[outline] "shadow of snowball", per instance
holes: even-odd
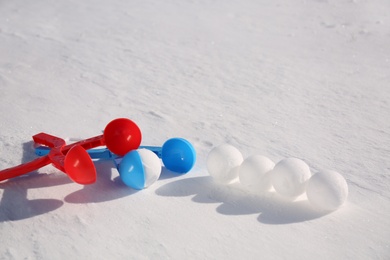
[[[258,221],[264,224],[286,224],[312,220],[324,216],[330,212],[320,212],[313,209],[307,200],[301,201],[289,201],[284,199],[274,192],[266,192],[262,194],[254,194],[245,190],[239,183],[224,185],[214,182],[210,176],[205,177],[198,177],[182,179],[165,184],[156,190],[156,194],[162,196],[184,197],[193,196],[192,201],[199,203],[221,203],[215,210],[219,213],[225,215],[242,215],[259,214]]]
[[[196,177],[192,178],[188,178],[176,180],[166,184],[160,187],[156,190],[156,194],[161,196],[172,197],[185,197],[193,195],[203,194],[214,187],[211,177]]]
[[[327,211],[319,211],[313,208],[307,200],[290,202],[290,201],[274,203],[268,209],[263,211],[258,218],[258,221],[265,224],[270,224],[274,225],[287,224],[302,222],[316,219],[324,216],[332,212]]]

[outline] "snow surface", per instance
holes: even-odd
[[[386,0],[282,0],[268,1],[196,0],[90,1],[2,0],[0,4],[0,155],[0,170],[35,158],[32,147],[31,136],[42,131],[65,138],[86,138],[100,134],[108,122],[117,117],[127,117],[137,122],[143,132],[143,145],[160,145],[170,137],[183,137],[193,143],[198,155],[197,163],[190,173],[179,176],[164,169],[159,180],[147,189],[136,191],[123,185],[111,162],[96,162],[99,177],[95,185],[83,186],[71,182],[64,174],[49,165],[27,176],[0,183],[0,259],[305,259],[390,259],[390,119],[390,2]],[[228,186],[215,183],[205,170],[208,151],[224,142],[237,147],[245,157],[260,153],[275,162],[288,157],[300,158],[309,165],[313,173],[326,169],[338,171],[346,178],[349,189],[348,201],[340,209],[328,214],[313,211],[305,197],[293,202],[282,200],[272,191],[262,196],[250,194],[237,183]]]

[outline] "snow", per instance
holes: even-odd
[[[99,134],[113,118],[126,117],[136,121],[142,132],[142,145],[162,145],[168,138],[181,137],[191,142],[197,151],[197,163],[189,173],[182,175],[163,169],[159,180],[145,190],[137,191],[124,185],[111,162],[95,162],[98,173],[96,184],[83,186],[75,183],[50,165],[23,177],[0,183],[0,258],[9,259],[238,259],[388,259],[390,254],[390,163],[389,159],[390,135],[390,92],[388,86],[390,78],[390,3],[386,0],[219,1],[188,0],[104,1],[6,1],[0,1],[0,170],[35,159],[30,137],[43,131],[63,138],[87,138]],[[275,191],[261,195],[248,192],[238,183],[223,185],[213,181],[207,171],[207,157],[212,148],[227,143],[239,148],[244,158],[260,153],[275,162],[291,157],[302,159],[314,173],[329,169],[339,172],[347,181],[349,193],[343,207],[331,212],[314,211],[304,195],[295,201],[284,201]]]
[[[267,157],[260,155],[251,155],[243,161],[239,168],[239,183],[246,187],[250,191],[257,193],[262,193],[267,191],[272,188],[271,175],[271,171],[274,167],[275,163],[273,162]]]
[[[222,184],[228,184],[235,181],[239,178],[239,170],[243,162],[243,157],[241,153],[237,148],[229,144],[225,143],[216,147],[211,150],[207,157],[207,170],[213,180]]]
[[[335,210],[342,205],[346,201],[348,194],[348,187],[347,183],[345,179],[342,175],[337,172],[329,170],[324,170],[326,171],[321,171],[313,175],[309,180],[306,187],[306,193],[308,201],[314,206],[322,210],[328,210],[330,211]]]
[[[272,185],[278,194],[288,198],[294,199],[301,195],[306,191],[306,187],[307,183],[311,176],[311,172],[309,166],[303,161],[299,159],[295,158],[284,158],[276,164],[274,168],[270,174]]]

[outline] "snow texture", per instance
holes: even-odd
[[[285,197],[294,199],[303,194],[306,190],[306,186],[307,182],[311,176],[311,172],[309,166],[303,161],[299,159],[295,158],[285,158],[277,163],[273,169],[270,173],[272,185],[276,191],[276,192]]]
[[[145,178],[145,188],[149,187],[151,185],[156,181],[159,179],[161,172],[161,163],[159,159],[156,154],[155,155],[152,151],[145,149],[139,149],[138,152],[141,158],[144,170]]]
[[[239,182],[249,190],[256,193],[262,193],[271,189],[272,185],[271,176],[271,171],[274,167],[275,163],[273,162],[267,157],[260,155],[251,155],[243,161],[243,162],[239,167]]]
[[[228,144],[222,144],[212,149],[208,155],[207,160],[207,168],[208,172],[213,179],[217,182],[224,184],[228,184],[237,180],[239,176],[239,169],[243,161],[243,157],[241,153],[237,148],[232,145]]]
[[[348,194],[348,186],[346,181],[342,175],[337,172],[329,170],[325,170],[317,173],[313,175],[307,183],[306,192],[309,202],[314,206],[322,210],[327,210],[331,211],[336,209],[342,205],[346,201]]]
[[[0,170],[35,159],[31,136],[43,131],[63,138],[88,138],[99,134],[113,118],[126,117],[136,121],[142,132],[142,145],[162,145],[168,138],[181,137],[191,142],[197,151],[197,163],[188,174],[178,175],[164,168],[158,181],[146,189],[137,191],[124,185],[111,161],[95,162],[98,173],[96,184],[83,186],[72,182],[65,174],[49,165],[25,176],[0,183],[0,259],[390,259],[390,221],[390,2],[386,0],[252,0],[234,1],[174,0],[160,1],[152,0],[38,1],[2,0],[0,6]],[[250,193],[237,184],[223,185],[214,182],[207,172],[207,157],[212,148],[226,142],[238,148],[244,158],[260,153],[275,162],[291,157],[303,159],[314,173],[329,169],[339,172],[347,181],[349,192],[347,200],[339,209],[329,212],[314,210],[304,194],[294,201],[285,200],[272,190],[262,195]]]

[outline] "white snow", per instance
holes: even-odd
[[[212,149],[208,155],[207,160],[207,168],[208,172],[213,179],[213,180],[222,184],[227,184],[231,183],[235,181],[239,178],[239,169],[243,162],[243,157],[241,153],[237,148],[230,144],[224,143]]]
[[[284,197],[294,199],[303,194],[306,190],[306,185],[311,176],[311,172],[309,167],[303,160],[296,158],[285,158],[278,162],[275,166],[270,173],[272,185],[276,191],[278,193]]]
[[[145,190],[137,191],[123,185],[112,162],[95,162],[98,173],[96,184],[84,186],[74,183],[63,173],[49,165],[29,175],[0,183],[0,258],[5,259],[389,259],[390,253],[390,101],[390,2],[386,0],[280,0],[270,1],[194,0],[92,1],[2,0],[0,7],[0,170],[35,159],[30,136],[43,131],[64,138],[86,138],[101,134],[108,122],[115,118],[126,117],[136,121],[142,132],[142,145],[162,145],[168,138],[181,137],[191,141],[197,152],[197,163],[189,173],[182,175],[163,169],[159,180]],[[305,195],[294,201],[286,201],[272,191],[262,195],[250,193],[236,183],[225,185],[214,182],[207,172],[207,157],[212,148],[227,142],[239,149],[244,158],[260,153],[275,162],[291,157],[303,159],[314,173],[327,169],[337,171],[346,179],[349,190],[347,201],[337,211],[327,212],[313,210]]]
[[[149,187],[151,185],[157,181],[161,174],[162,167],[159,159],[156,154],[155,155],[152,151],[145,149],[139,149],[138,152],[141,159],[144,170],[145,178],[145,188]]]
[[[276,164],[267,157],[260,155],[251,155],[243,161],[239,168],[239,183],[249,190],[256,193],[262,193],[271,189],[272,185],[271,178],[270,174],[275,165]]]
[[[348,186],[346,181],[344,177],[339,173],[335,171],[329,170],[324,170],[314,174],[309,180],[306,187],[306,192],[308,200],[313,206],[321,210],[328,210],[330,211],[335,210],[342,205],[346,201],[348,194]]]

